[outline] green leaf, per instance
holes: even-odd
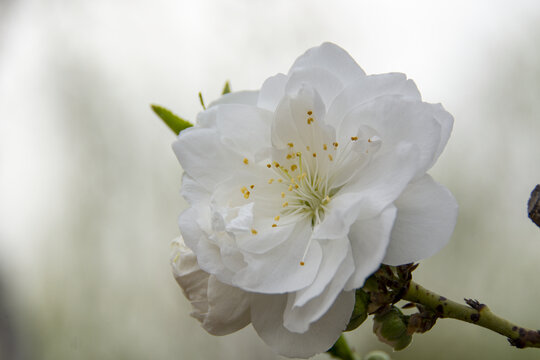
[[[204,103],[203,97],[201,92],[198,93],[198,94],[200,102],[204,110],[206,110],[206,107]]]
[[[181,118],[173,113],[169,110],[163,107],[156,105],[152,104],[151,107],[154,112],[159,116],[172,131],[178,135],[181,131],[189,127],[193,126],[193,124]]]
[[[227,94],[231,92],[230,84],[227,80],[222,91],[222,95],[223,95]]]

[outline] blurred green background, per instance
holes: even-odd
[[[217,1],[129,0],[0,0],[0,359],[74,359],[277,359],[249,327],[225,338],[208,335],[189,314],[190,307],[173,280],[168,263],[169,241],[178,235],[176,219],[185,205],[179,194],[181,170],[170,147],[175,137],[150,110],[149,103],[159,103],[192,120],[200,109],[197,93],[202,90],[207,102],[217,97],[226,79],[231,79],[233,90],[258,89],[266,77],[288,70],[294,59],[310,47],[332,40],[346,49],[368,73],[403,72],[415,80],[427,102],[441,102],[456,117],[453,136],[431,175],[452,190],[460,205],[458,225],[450,244],[437,255],[421,263],[414,280],[453,299],[478,298],[500,315],[527,327],[540,328],[540,265],[540,231],[525,215],[530,190],[540,181],[540,3],[536,1],[417,1],[225,0]],[[441,320],[431,332],[416,336],[410,348],[392,355],[393,359],[539,359],[540,349],[515,350],[500,335],[452,320]],[[374,349],[392,350],[374,338],[370,320],[347,337],[361,354]]]

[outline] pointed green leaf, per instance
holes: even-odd
[[[191,123],[181,118],[173,113],[169,110],[163,107],[156,105],[151,104],[151,109],[161,118],[170,129],[178,135],[181,131],[189,127],[194,126]]]
[[[229,80],[228,82],[227,80],[222,91],[222,95],[223,95],[227,94],[231,92]]]
[[[204,103],[203,97],[201,92],[198,93],[198,94],[200,102],[204,110],[206,110],[206,107]]]

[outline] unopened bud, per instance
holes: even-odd
[[[377,314],[374,318],[373,330],[381,342],[383,342],[391,346],[396,351],[406,348],[412,340],[412,336],[407,333],[407,319],[398,308],[394,307],[381,314]]]
[[[357,289],[355,293],[355,304],[354,309],[346,329],[344,331],[351,331],[355,329],[361,325],[366,319],[368,314],[367,308],[369,301],[369,295],[361,289]]]
[[[391,360],[391,358],[388,354],[384,352],[379,350],[374,350],[376,351],[372,351],[365,355],[364,360]]]

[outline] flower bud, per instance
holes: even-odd
[[[355,293],[355,304],[354,309],[346,329],[345,331],[351,331],[355,329],[361,325],[366,319],[368,314],[367,308],[369,301],[369,295],[361,289],[357,289]]]
[[[377,314],[374,318],[374,323],[373,330],[381,342],[383,342],[391,346],[396,351],[406,348],[412,340],[412,336],[407,333],[407,319],[398,308],[394,307],[381,314]]]
[[[365,355],[364,360],[391,360],[391,358],[388,354],[384,352],[379,350],[374,350],[376,351],[371,351],[371,352]]]

